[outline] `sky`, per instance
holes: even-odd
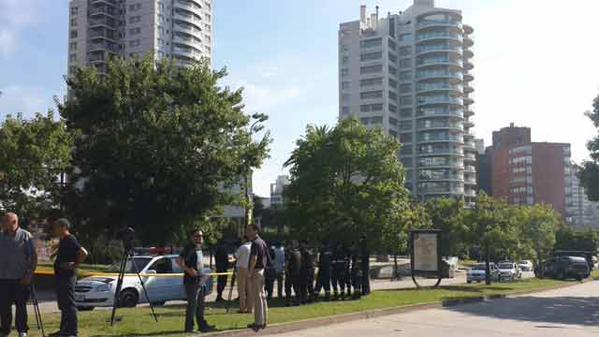
[[[588,157],[585,144],[596,132],[584,113],[592,108],[592,99],[599,94],[599,47],[597,43],[599,0],[437,0],[437,6],[463,10],[464,22],[474,27],[474,64],[475,134],[489,145],[492,131],[511,124],[532,127],[533,140],[572,143],[573,160],[579,162]],[[229,74],[223,85],[245,88],[245,100],[248,113],[263,112],[270,116],[267,126],[274,139],[270,157],[254,175],[254,191],[261,196],[268,196],[270,183],[286,171],[283,166],[298,139],[304,132],[307,124],[335,124],[338,114],[337,30],[340,23],[359,19],[359,5],[366,4],[372,11],[377,4],[383,13],[405,10],[413,0],[215,0],[215,32],[214,63],[217,68],[227,67]],[[0,0],[0,98],[0,120],[8,113],[22,112],[26,116],[54,108],[54,96],[61,97],[66,93],[63,76],[66,71],[67,51],[68,0]]]

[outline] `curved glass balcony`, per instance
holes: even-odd
[[[438,32],[434,32],[420,33],[416,35],[416,41],[419,42],[431,40],[452,40],[456,41],[463,42],[463,38],[462,35],[450,32],[446,32],[436,31]]]
[[[446,130],[463,131],[463,124],[460,122],[451,122],[447,120],[440,119],[438,120],[433,119],[431,120],[421,120],[416,123],[416,127],[417,131],[431,130],[433,129]],[[460,139],[462,141],[464,140]]]
[[[422,95],[417,97],[417,105],[420,106],[435,104],[442,104],[463,105],[464,103],[462,98],[445,95],[423,96]]]
[[[459,109],[453,109],[446,107],[422,107],[417,109],[416,116],[418,118],[442,117],[449,117],[461,119],[463,118],[463,110]]]
[[[417,46],[416,51],[416,55],[419,55],[431,52],[451,52],[459,55],[463,55],[463,47],[460,45],[454,45],[447,43],[438,43],[434,44],[421,44]]]
[[[416,80],[424,80],[438,78],[449,78],[458,80],[462,81],[464,77],[463,72],[454,72],[446,70],[422,70],[416,72]]]

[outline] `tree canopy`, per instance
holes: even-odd
[[[599,135],[587,143],[587,147],[590,153],[591,160],[583,162],[579,172],[579,177],[582,185],[586,188],[586,192],[590,200],[595,201],[599,201]],[[587,113],[587,117],[591,120],[595,128],[599,130],[599,96],[593,100],[593,110]]]
[[[404,171],[398,156],[400,145],[396,140],[377,129],[369,129],[355,119],[342,120],[335,128],[321,127],[311,125],[307,127],[306,134],[297,141],[297,146],[285,165],[290,168],[291,182],[285,193],[289,224],[294,232],[306,238],[321,242],[327,240],[342,241],[349,245],[356,242],[363,236],[367,237],[372,244],[381,242],[385,227],[397,225],[403,210],[407,209],[408,192],[404,187]]]
[[[143,242],[165,243],[189,226],[214,213],[219,206],[232,201],[229,195],[223,192],[227,186],[238,183],[249,167],[259,167],[267,155],[270,140],[268,136],[259,141],[254,141],[250,131],[251,117],[243,113],[242,89],[233,91],[219,86],[219,82],[226,74],[226,70],[212,71],[204,62],[188,68],[179,67],[166,62],[156,65],[152,58],[127,60],[117,59],[110,61],[107,74],[101,74],[92,69],[79,69],[67,82],[70,96],[58,107],[70,130],[76,132],[69,192],[65,197],[65,204],[70,215],[86,229],[114,234],[120,227],[129,226],[136,228]]]
[[[16,212],[23,216],[34,217],[42,215],[45,211],[59,206],[60,196],[60,176],[70,164],[73,139],[62,121],[56,121],[50,111],[47,115],[37,114],[30,120],[26,120],[20,115],[7,117],[0,126],[0,210],[4,209]]]

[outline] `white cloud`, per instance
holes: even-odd
[[[21,112],[26,117],[31,116],[38,112],[45,113],[48,109],[53,107],[52,94],[47,93],[44,89],[40,88],[12,86],[8,87],[0,88],[2,94],[0,97],[0,120],[4,119],[9,114],[14,115]]]
[[[43,2],[42,0],[0,0],[0,56],[6,56],[16,51],[18,46],[19,36],[24,29],[35,24],[39,16]]]

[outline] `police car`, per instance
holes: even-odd
[[[142,303],[151,303],[157,305],[161,305],[169,301],[177,301],[186,299],[182,276],[182,270],[176,263],[178,255],[166,255],[164,256],[137,256],[130,258],[126,261],[125,274],[119,299],[120,307],[134,307]],[[108,274],[83,278],[76,283],[75,290],[75,300],[77,307],[81,310],[92,310],[96,307],[109,307],[113,305],[120,264],[110,266]],[[211,277],[207,277],[206,284],[207,295],[211,293],[213,288],[213,281]],[[139,279],[135,270],[140,274],[148,293],[148,299],[145,295]],[[204,273],[208,274],[212,272],[210,268],[204,268]]]

